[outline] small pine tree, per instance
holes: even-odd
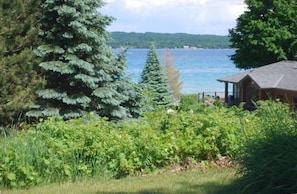
[[[123,102],[122,106],[127,107],[127,113],[129,118],[136,118],[140,116],[141,115],[144,108],[142,104],[143,100],[142,97],[142,93],[143,91],[140,85],[134,82],[133,82],[131,78],[126,76],[127,75],[123,75],[119,78],[121,78],[118,83],[120,83],[119,87],[119,92],[126,96],[126,101]],[[119,55],[118,56],[118,60],[122,65],[122,67],[125,67],[127,56],[126,58],[127,50],[125,50]]]
[[[181,96],[181,92],[182,82],[179,81],[180,75],[180,74],[179,70],[174,67],[174,57],[167,48],[164,52],[163,59],[164,57],[164,69],[167,76],[170,89],[171,90],[173,99],[172,99],[174,102],[179,101]]]
[[[108,47],[106,43],[109,38],[109,33],[104,29],[113,21],[112,17],[101,15],[97,9],[103,6],[102,0],[72,0],[68,1],[53,0],[44,2],[41,7],[40,28],[41,32],[40,34],[45,44],[38,47],[36,53],[42,60],[40,66],[46,73],[46,79],[47,83],[45,89],[37,92],[39,99],[38,105],[26,114],[32,117],[62,116],[65,119],[80,117],[86,112],[95,112],[102,116],[112,119],[120,119],[129,117],[129,107],[124,107],[125,103],[129,101],[129,96],[120,91],[130,83],[125,81],[124,74],[125,65],[121,57],[115,58],[113,51]]]
[[[147,56],[147,60],[145,66],[141,75],[141,78],[140,83],[146,85],[147,89],[151,90],[153,94],[152,96],[153,106],[163,105],[167,105],[171,103],[172,96],[169,87],[167,78],[161,65],[158,58],[154,44],[151,44],[151,46]]]
[[[125,118],[136,118],[140,116],[142,112],[142,103],[141,105],[142,100],[141,96],[142,90],[140,86],[132,81],[130,77],[126,76],[124,71],[126,66],[126,56],[127,50],[122,50],[117,56],[113,68],[112,78],[112,82],[108,83],[111,88],[114,88],[118,95],[117,99],[121,99],[121,105],[116,104],[114,105],[110,104],[106,104],[105,108],[100,111],[99,115],[114,119]]]
[[[16,124],[25,120],[25,113],[36,98],[35,91],[43,87],[44,81],[41,77],[38,65],[39,61],[32,50],[41,42],[38,36],[38,31],[35,25],[36,21],[36,16],[39,11],[40,0],[29,0],[25,1],[11,0],[0,0],[0,16],[1,20],[0,25],[0,103],[0,126]]]

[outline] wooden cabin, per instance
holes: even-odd
[[[254,103],[259,100],[275,99],[279,99],[285,103],[289,103],[296,111],[297,105],[297,61],[282,61],[253,69],[218,79],[218,81],[225,83],[225,102],[231,105],[237,105],[243,102],[245,102],[246,107],[249,109],[253,109]],[[228,94],[230,84],[232,88],[232,92]]]

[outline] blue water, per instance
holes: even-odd
[[[169,49],[169,51],[173,56],[175,60],[173,64],[176,68],[180,70],[180,80],[183,84],[182,85],[182,93],[187,94],[199,93],[204,92],[224,92],[224,84],[217,81],[217,79],[236,73],[240,72],[240,70],[236,68],[232,61],[228,57],[234,53],[234,49]],[[127,73],[131,75],[132,79],[137,82],[139,81],[141,73],[144,67],[147,57],[148,49],[129,49],[127,56]],[[161,65],[164,60],[163,57],[165,49],[158,49],[157,52]]]

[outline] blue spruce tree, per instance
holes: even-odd
[[[65,119],[76,118],[81,116],[86,112],[92,111],[110,119],[119,119],[131,117],[131,111],[129,106],[125,106],[132,95],[128,95],[122,91],[124,87],[129,87],[130,81],[124,75],[125,64],[122,53],[116,58],[111,48],[108,47],[106,43],[109,38],[109,33],[104,29],[113,21],[112,17],[102,15],[96,10],[104,5],[101,0],[69,0],[65,1],[57,0],[44,0],[41,6],[40,27],[40,35],[45,44],[38,47],[36,53],[42,60],[40,66],[45,71],[47,83],[45,89],[38,91],[39,101],[38,105],[26,114],[32,117],[62,116]],[[139,95],[136,92],[135,96]]]
[[[169,86],[168,80],[165,74],[164,70],[159,61],[154,44],[152,44],[148,53],[146,63],[142,73],[140,83],[145,85],[146,88],[152,92],[152,100],[153,104],[152,104],[154,107],[159,105],[164,106],[168,105],[171,103],[172,95],[170,91]]]

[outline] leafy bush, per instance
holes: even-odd
[[[183,110],[192,110],[190,109],[197,105],[197,94],[189,94],[187,95],[183,94],[182,96],[181,94],[180,105],[180,109]]]
[[[1,142],[0,159],[0,185],[6,187],[15,187],[33,185],[48,182],[74,180],[89,177],[109,175],[119,177],[140,172],[144,173],[151,172],[159,168],[174,164],[184,165],[189,159],[199,161],[216,158],[224,155],[235,156],[240,142],[240,134],[241,119],[235,115],[242,110],[214,107],[212,108],[197,104],[194,112],[182,111],[171,114],[167,114],[165,109],[159,109],[155,111],[146,113],[143,118],[115,123],[91,115],[78,119],[66,121],[56,118],[49,119],[39,124],[30,130],[22,132],[16,136],[4,138]]]
[[[297,148],[297,125],[296,120],[293,120],[292,113],[287,106],[282,104],[279,102],[265,101],[267,102],[259,102],[257,111],[255,113],[258,119],[257,126],[257,130],[255,130],[255,134],[249,138],[243,150],[243,154],[240,158],[240,163],[244,166],[241,170],[243,177],[242,179],[243,185],[246,185],[245,190],[246,193],[292,193],[297,193],[297,154],[296,156]]]
[[[19,134],[18,136],[8,138],[1,141],[0,162],[0,181],[1,186],[10,187],[34,185],[44,182],[51,182],[69,180],[74,180],[80,177],[86,177],[101,173],[102,175],[105,169],[103,165],[103,157],[99,149],[100,147],[98,140],[102,139],[105,134],[100,132],[100,128],[103,127],[108,131],[110,124],[103,120],[99,120],[94,124],[93,129],[84,119],[72,120],[66,123],[62,120],[53,118],[36,126],[36,128]]]
[[[251,112],[235,107],[230,108],[214,106],[207,106],[203,104],[191,104],[191,110],[179,109],[173,113],[167,114],[164,108],[145,113],[141,119],[112,122],[90,114],[82,118],[67,121],[57,118],[51,118],[33,127],[29,130],[20,132],[13,136],[9,136],[0,140],[0,187],[20,187],[60,181],[72,181],[92,177],[120,177],[133,174],[154,172],[160,168],[175,165],[186,165],[190,162],[202,162],[206,160],[213,160],[223,156],[228,156],[234,158],[239,158],[243,168],[242,172],[248,185],[252,185],[246,189],[248,190],[255,186],[259,188],[266,184],[267,176],[271,177],[270,183],[273,188],[277,184],[285,182],[291,184],[290,180],[296,180],[296,158],[293,152],[296,148],[296,123],[292,117],[291,112],[278,103],[266,102],[266,104],[261,102],[257,111]],[[284,186],[292,190],[294,186],[290,187]],[[285,167],[289,167],[286,172]]]

